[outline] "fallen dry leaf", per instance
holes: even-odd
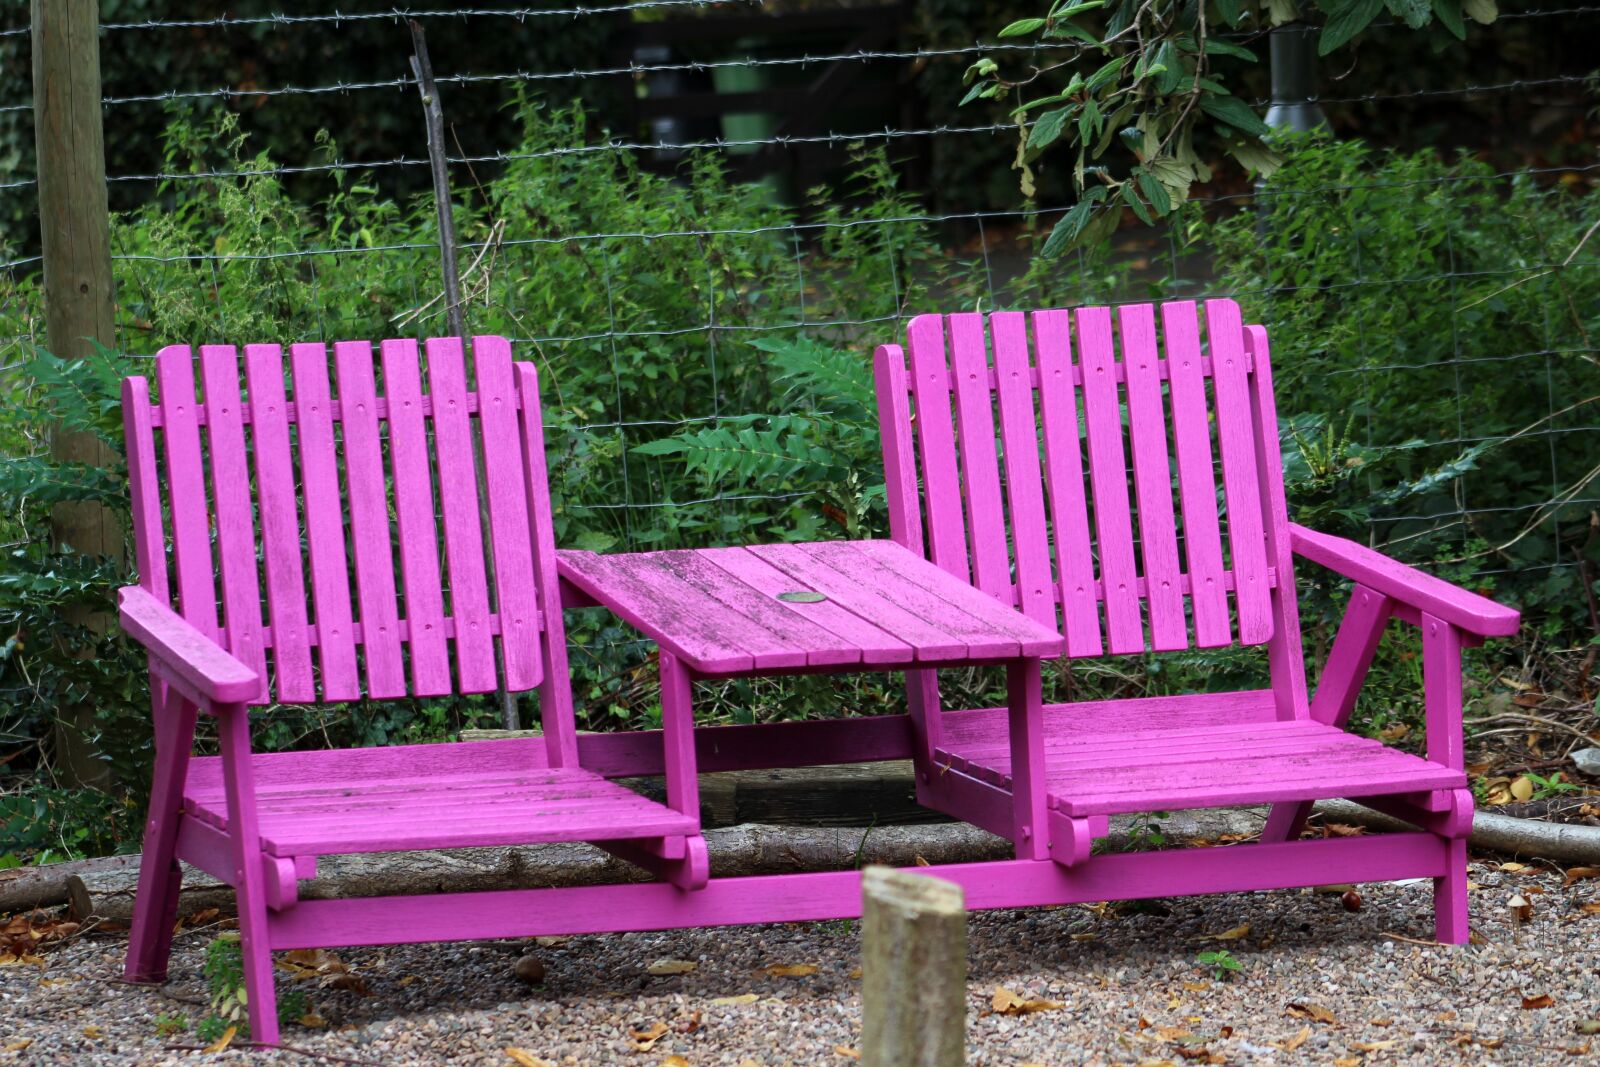
[[[816,974],[818,970],[817,965],[807,964],[790,964],[786,965],[771,965],[762,969],[769,977],[802,977]]]
[[[658,1021],[645,1030],[630,1030],[633,1046],[637,1051],[650,1051],[661,1038],[670,1032],[670,1027],[663,1022]]]
[[[1242,939],[1249,934],[1251,928],[1250,923],[1246,922],[1235,927],[1217,934],[1204,935],[1191,939],[1197,941],[1230,941]]]
[[[99,1025],[90,1025],[84,1027],[82,1031],[83,1036],[92,1039],[97,1039],[104,1036],[104,1031]]]
[[[646,966],[646,972],[653,976],[665,976],[685,974],[691,972],[697,968],[697,962],[675,959],[660,959]]]
[[[521,1067],[557,1067],[553,1062],[537,1057],[527,1050],[517,1047],[506,1047],[504,1051],[510,1059]]]
[[[1600,878],[1600,867],[1575,867],[1567,869],[1563,883],[1564,888],[1580,880],[1594,878]]]
[[[405,987],[417,981],[418,979],[416,975],[407,975],[397,980],[396,985],[400,987]]]
[[[1351,1056],[1349,1057],[1340,1057],[1333,1060],[1334,1067],[1360,1067],[1361,1061],[1359,1057]]]
[[[1308,1026],[1300,1029],[1297,1033],[1290,1037],[1279,1041],[1269,1042],[1273,1046],[1286,1051],[1293,1051],[1305,1043],[1311,1037],[1312,1029]]]
[[[1075,942],[1084,942],[1097,940],[1099,935],[1090,932],[1084,933],[1074,933],[1069,935],[1070,939]]]
[[[1186,981],[1182,983],[1183,989],[1190,992],[1200,992],[1207,991],[1210,987],[1209,983],[1205,982]]]
[[[1537,1010],[1551,1007],[1556,1002],[1549,993],[1529,997],[1525,995],[1521,998],[1521,1007],[1526,1010]]]
[[[11,1052],[20,1051],[25,1049],[33,1043],[33,1039],[29,1038],[22,1038],[7,1043],[4,1047],[4,1051]]]
[[[1382,1027],[1387,1027],[1393,1025],[1393,1020],[1390,1018],[1375,1018],[1370,1020],[1371,1025]]]
[[[1063,1002],[1040,998],[1023,997],[1003,987],[996,987],[991,1003],[991,1010],[997,1014],[1012,1016],[1017,1016],[1058,1009],[1065,1006]]]
[[[720,997],[712,999],[711,1004],[722,1006],[738,1006],[753,1003],[760,999],[758,994],[751,993]]]
[[[1588,914],[1600,914],[1600,902],[1586,902],[1579,905],[1579,911]]]
[[[327,1024],[326,1020],[319,1014],[312,1012],[302,1015],[298,1020],[301,1025],[309,1028],[316,1029],[325,1028]]]
[[[660,1067],[690,1067],[689,1061],[681,1055],[674,1054],[667,1057],[662,1061]]]
[[[863,972],[861,967],[857,966],[849,972],[848,977],[853,980],[860,980],[863,976]]]
[[[1600,1019],[1587,1019],[1578,1021],[1575,1028],[1578,1033],[1589,1035],[1600,1034]]]
[[[1386,1050],[1394,1047],[1400,1043],[1396,1038],[1382,1041],[1370,1042],[1354,1042],[1349,1046],[1354,1050],[1366,1053]]]
[[[852,1059],[860,1060],[861,1054],[857,1049],[842,1044],[833,1046],[833,1052],[838,1055]]]
[[[1286,1012],[1293,1017],[1308,1018],[1314,1021],[1326,1024],[1336,1024],[1336,1018],[1330,1010],[1320,1005],[1309,1002],[1293,1002],[1287,1005]]]
[[[205,1053],[215,1053],[227,1049],[237,1032],[238,1026],[229,1026],[218,1039],[204,1048]]]
[[[679,1034],[692,1034],[700,1028],[702,1019],[702,1014],[700,1010],[696,1009],[687,1016],[681,1017],[673,1023],[673,1027]]]

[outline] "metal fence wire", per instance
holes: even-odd
[[[449,146],[471,331],[508,333],[520,354],[547,367],[556,474],[569,539],[620,549],[851,522],[849,502],[793,473],[758,484],[683,472],[673,457],[637,447],[698,428],[761,434],[783,419],[811,419],[846,434],[853,397],[797,393],[769,344],[805,338],[856,354],[863,376],[872,345],[895,339],[916,312],[1231,291],[1273,334],[1285,411],[1313,414],[1337,396],[1332,418],[1294,423],[1304,456],[1362,465],[1377,506],[1359,516],[1374,541],[1407,545],[1476,576],[1562,574],[1581,564],[1600,491],[1594,329],[1599,240],[1589,240],[1600,164],[1581,144],[1593,107],[1590,69],[1552,70],[1535,54],[1510,76],[1474,79],[1469,69],[1423,62],[1363,93],[1357,74],[1326,79],[1316,101],[1346,141],[1386,114],[1404,148],[1471,149],[1495,160],[1494,166],[1381,167],[1382,154],[1316,182],[1277,177],[1257,187],[1221,179],[1160,231],[1125,224],[1108,255],[1071,254],[1047,269],[1029,263],[1063,201],[1023,202],[1006,167],[1017,146],[1018,126],[991,113],[912,107],[887,124],[841,105],[822,128],[796,132],[758,114],[677,119],[663,103],[624,130],[561,117],[565,103],[607,93],[646,98],[687,77],[735,94],[777,78],[850,79],[856,70],[941,71],[951,80],[980,55],[1038,61],[1041,46],[984,40],[960,45],[907,45],[894,34],[870,44],[729,40],[719,53],[674,50],[670,33],[611,62],[486,71],[470,55],[435,53],[447,119],[459,118],[452,92],[495,90],[521,107],[491,124],[501,142]],[[396,47],[393,77],[275,85],[268,62],[229,85],[116,84],[103,98],[107,144],[161,115],[204,131],[226,114],[246,133],[290,102],[303,111],[298,159],[173,140],[153,167],[106,175],[115,209],[119,347],[142,354],[171,341],[305,339],[440,332],[444,323],[431,212],[387,205],[385,175],[428,168],[416,83],[405,64],[406,21],[469,26],[483,34],[559,34],[604,18],[633,29],[762,9],[739,0],[645,0],[635,3],[385,10],[104,22],[102,42],[130,35],[150,50],[237,43],[259,53],[309,48],[318,37],[392,26]],[[25,217],[0,246],[0,322],[10,366],[38,336],[27,282],[40,266]],[[1462,247],[1461,216],[1498,203],[1515,215],[1557,188],[1569,191],[1550,217],[1527,217],[1528,237]],[[1247,286],[1195,236],[1247,215],[1267,256]],[[929,155],[993,159],[1004,180],[969,175],[977,192],[954,206],[926,181]],[[1587,36],[1600,29],[1600,6],[1545,6],[1505,11],[1502,26],[1544,27]],[[390,112],[387,154],[342,155],[340,121],[355,112]],[[1470,126],[1475,107],[1535,116],[1518,160]],[[827,197],[784,185],[786,168],[802,149],[832,149]],[[1430,255],[1397,256],[1380,220],[1421,218],[1439,223],[1415,239]],[[209,210],[232,216],[237,227],[197,239],[185,216]],[[273,293],[273,317],[229,305],[229,288]],[[0,179],[0,195],[28,201],[36,179],[22,164]],[[1394,342],[1402,321],[1423,314],[1437,326],[1427,344]],[[1422,397],[1405,425],[1386,422],[1385,393]],[[0,27],[0,48],[26,64],[29,27]],[[1514,331],[1499,328],[1510,300],[1533,301],[1538,315]],[[925,172],[921,187],[889,191],[884,176],[902,165]],[[26,128],[33,102],[20,90],[0,111]],[[1515,423],[1488,417],[1513,392],[1529,417]],[[1314,249],[1297,247],[1295,227],[1315,219]],[[754,183],[707,176],[700,157]],[[738,209],[712,208],[701,197],[720,188]],[[1396,485],[1409,492],[1405,509],[1380,506]],[[1066,42],[1047,49],[1054,63],[1082,49]],[[1576,130],[1580,142],[1562,154],[1547,147]],[[174,323],[215,337],[163,335]],[[1377,26],[1372,38],[1409,34],[1403,26]]]

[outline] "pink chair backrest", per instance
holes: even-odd
[[[1286,509],[1265,331],[1243,325],[1233,300],[1210,300],[1202,319],[1194,302],[917,317],[908,325],[909,371],[898,345],[879,348],[876,369],[893,537],[976,586],[1066,635],[1069,657],[1268,643],[1293,610]],[[1289,625],[1280,642],[1298,655],[1298,628]]]
[[[126,379],[123,392],[139,581],[268,680],[257,701],[331,701],[490,692],[502,675],[509,691],[532,689],[558,664],[561,701],[570,709],[536,374],[531,364],[514,364],[505,338],[477,337],[472,346],[476,391],[469,391],[464,345],[455,337],[427,341],[425,367],[415,340],[338,342],[330,353],[322,343],[246,345],[242,357],[234,345],[168,346],[155,357],[156,400],[144,378]]]

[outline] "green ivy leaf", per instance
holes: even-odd
[[[1329,17],[1321,32],[1318,49],[1319,55],[1325,55],[1346,43],[1368,26],[1383,9],[1385,0],[1340,0],[1337,4],[1330,1],[1327,5]],[[1459,0],[1434,0],[1435,11],[1441,3],[1459,3]]]
[[[1496,0],[1463,0],[1463,12],[1475,21],[1483,25],[1490,25],[1498,18],[1498,12]]]

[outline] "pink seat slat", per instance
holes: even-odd
[[[963,494],[966,507],[973,585],[1008,604],[1013,603],[1005,518],[1000,493],[993,397],[983,315],[976,313],[950,314],[948,324]]]
[[[1076,390],[1071,355],[1071,315],[1067,310],[1035,312],[1032,319],[1039,375],[1039,400],[1051,525],[1054,534],[1063,626],[1069,656],[1099,655],[1103,651],[1098,598],[1095,592],[1094,555],[1091,543]]]
[[[259,521],[269,617],[273,628],[272,656],[277,699],[300,702],[315,700],[296,480],[292,460],[282,352],[278,345],[254,344],[245,348],[245,373],[252,411],[252,426]]]
[[[409,340],[386,340],[380,346],[388,419],[389,448],[394,484],[394,501],[405,617],[408,623],[407,649],[409,654],[413,692],[418,696],[443,695],[453,690],[445,628],[439,550],[426,422],[424,418],[417,344]]]
[[[202,345],[200,357],[216,527],[216,537],[228,651],[259,675],[263,682],[254,702],[266,702],[268,691],[261,611],[261,600],[250,471],[246,452],[238,354],[234,346]]]
[[[1108,307],[1081,308],[1076,315],[1091,482],[1110,651],[1119,654],[1144,651],[1145,646],[1138,595],[1128,491],[1128,467],[1124,450],[1122,417],[1116,375],[1111,316]]]
[[[496,608],[501,624],[500,641],[507,689],[514,691],[532,688],[542,680],[538,615],[522,449],[517,430],[517,392],[513,376],[510,344],[499,337],[476,337],[473,344],[496,588]]]
[[[907,330],[913,398],[916,406],[915,423],[923,467],[929,558],[948,572],[964,580],[970,578],[951,407],[951,385],[945,350],[944,324],[941,316],[925,315],[912,319]]]
[[[1237,304],[1231,300],[1206,301],[1207,337],[1211,351],[1219,438],[1228,515],[1229,540],[1238,614],[1238,640],[1243,644],[1260,644],[1271,638],[1272,629],[1263,526],[1243,340],[1243,327]]]
[[[1146,599],[1152,648],[1158,652],[1188,648],[1188,631],[1180,578],[1167,432],[1158,363],[1159,359],[1153,305],[1139,304],[1119,307],[1118,318],[1126,377],[1128,420],[1138,512],[1138,529],[1148,593]]]
[[[166,467],[171,505],[174,566],[180,614],[200,632],[214,639],[218,636],[218,619],[210,538],[211,525],[201,448],[193,358],[188,345],[163,348],[156,359],[165,441]]]
[[[456,338],[433,338],[426,345],[429,385],[433,403],[434,438],[443,518],[459,687],[459,693],[487,692],[496,688],[496,662],[491,630],[476,467],[467,396],[464,359],[461,341]]]
[[[305,515],[305,533],[309,556],[322,696],[327,701],[356,700],[362,695],[356,666],[355,629],[351,605],[339,461],[333,427],[334,406],[330,391],[326,345],[302,342],[291,347],[291,363]]]
[[[1224,647],[1233,641],[1223,577],[1224,573],[1214,474],[1214,457],[1196,307],[1188,301],[1162,305],[1162,322],[1169,374],[1169,387],[1184,528],[1184,546],[1192,590],[1190,595],[1196,645],[1201,648]]]
[[[1022,313],[1008,312],[991,315],[997,393],[1015,562],[1018,603],[1024,614],[1053,630],[1057,625],[1039,458],[1039,430],[1033,402],[1026,320]]]
[[[368,697],[376,700],[404,696],[407,689],[401,645],[389,517],[387,482],[380,435],[373,351],[370,342],[336,342],[334,349],[342,421],[344,466],[349,496],[349,526],[353,549]]]

